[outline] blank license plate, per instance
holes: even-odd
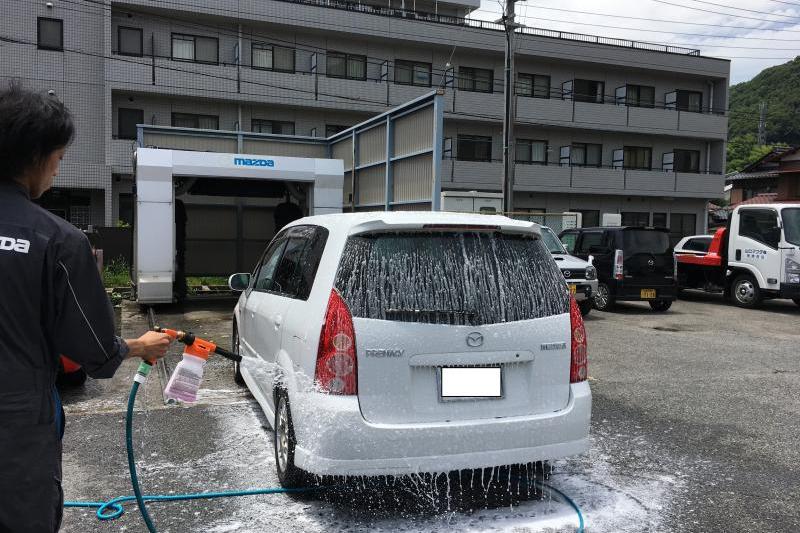
[[[569,284],[569,291],[571,295],[575,295],[577,291],[577,285],[573,284]]]
[[[446,399],[469,398],[500,398],[502,394],[501,375],[502,371],[501,367],[442,367],[441,372],[441,398]]]
[[[652,299],[656,298],[656,290],[654,289],[641,289],[640,294],[642,299]]]

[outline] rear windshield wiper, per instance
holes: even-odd
[[[477,314],[475,311],[439,309],[393,309],[385,309],[387,319],[393,320],[407,321],[454,324],[457,325],[473,325]]]

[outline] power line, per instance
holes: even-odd
[[[598,50],[598,46],[605,46],[601,43],[592,44],[567,42],[570,39],[559,39],[559,45],[576,48],[586,48]],[[466,26],[456,25],[460,32],[485,36],[487,32],[495,32],[496,30],[477,28]],[[314,23],[320,23],[316,20],[301,19],[289,17],[271,16],[271,20],[289,20],[289,25],[296,26],[301,22]],[[163,0],[161,4],[177,6],[196,11],[196,6],[176,1]],[[414,19],[413,22],[434,27],[438,30],[449,25],[431,21]],[[240,18],[244,15],[258,16],[261,14],[241,10],[235,11],[226,11],[233,18]],[[471,48],[475,47],[474,41],[460,39],[448,38],[448,44],[459,43]],[[665,67],[674,67],[674,65],[668,65],[657,63],[653,63],[629,61],[630,64],[646,66]],[[415,40],[419,40],[419,35],[406,33],[393,30],[391,34],[405,36]],[[342,28],[352,32],[353,25],[340,25],[324,22],[328,26]],[[585,59],[584,55],[573,54],[571,57],[579,59]],[[650,45],[669,46],[662,43],[645,43]],[[703,69],[684,68],[702,73]],[[547,38],[549,37],[524,34],[530,37]],[[101,0],[83,0],[92,3],[96,3]],[[640,51],[658,52],[654,50],[636,49]],[[382,16],[376,13],[364,13],[369,15]],[[570,56],[561,52],[560,56]],[[217,27],[211,27],[217,31],[219,31]],[[130,11],[122,8],[123,12]]]
[[[324,100],[314,99],[318,101],[331,102],[346,100],[350,100],[359,102],[370,103],[381,106],[386,106],[385,101],[372,101],[365,99],[351,98],[344,96],[325,93],[316,93],[323,96],[327,96],[335,100]],[[184,69],[167,67],[160,64],[157,68],[182,72],[229,81],[234,81],[237,79],[224,76],[217,76],[210,74],[193,71]],[[282,86],[273,84],[246,81],[245,83],[249,83],[253,85],[261,86],[294,91],[298,91],[297,89]],[[130,62],[141,65],[144,62],[127,60],[117,56],[108,57],[103,55],[102,58],[118,61]],[[665,66],[652,63],[643,63],[639,62],[639,64],[644,64],[656,66]],[[310,94],[311,90],[298,90]],[[80,53],[80,51],[74,50],[69,50],[74,53]],[[292,97],[275,97],[282,99]],[[35,43],[22,43],[33,45]],[[591,48],[598,48],[590,45]],[[99,56],[96,54],[87,54],[92,55]],[[569,56],[571,54],[561,54]],[[577,56],[582,58],[584,56]],[[175,20],[170,18],[169,20]],[[218,28],[214,28],[218,31]]]
[[[302,98],[298,96],[285,96],[271,95],[271,98],[295,101],[313,101],[327,103],[339,103],[343,100],[372,104],[383,107],[387,106],[386,102],[327,93],[303,89],[256,81],[243,81],[246,84],[309,94],[328,97],[328,99],[322,98]],[[144,60],[139,60],[117,56],[107,56],[103,54],[65,48],[64,52],[143,66],[152,66]],[[236,82],[238,78],[206,73],[173,66],[156,65],[157,69],[196,75],[200,77],[232,82]],[[187,86],[170,86],[159,82],[157,86],[169,88],[177,88],[229,94],[237,94],[249,96],[263,96],[263,94],[232,91],[217,88],[209,89]],[[0,41],[36,47],[36,43],[7,37],[0,36]],[[476,114],[473,116],[489,118],[494,121],[498,120],[497,116]],[[130,83],[130,80],[106,80],[112,83]],[[551,89],[551,93],[561,97],[561,92],[557,89]],[[613,99],[614,95],[604,95],[604,100]],[[656,100],[653,104],[660,104],[666,102]],[[149,84],[143,83],[141,85],[149,86]]]
[[[786,15],[782,14],[750,9],[722,4],[712,2],[704,0],[690,0],[692,2],[730,9],[738,10],[748,12],[767,15],[777,17],[797,19],[799,17],[792,15]]]
[[[180,24],[187,25],[187,23],[178,19],[172,17],[161,15],[155,15],[150,12],[138,12],[134,10],[126,9],[122,9],[121,12],[131,12],[171,21]],[[596,44],[585,44],[566,42],[562,38],[559,43],[562,46],[577,48],[586,48],[597,50],[600,45]],[[645,67],[663,67],[672,68],[672,65],[657,63],[637,61],[629,61],[628,63]],[[196,26],[208,28],[220,34],[225,34],[226,30],[222,30],[217,26],[205,25],[197,23],[188,23]],[[460,43],[466,45],[466,47],[475,47],[474,41],[455,39],[449,39],[449,43]],[[469,32],[484,35],[489,30],[465,27],[460,28],[465,32]],[[83,0],[94,5],[102,11],[111,11],[110,7],[97,4],[97,0]],[[190,5],[188,4],[167,0],[163,0],[161,4],[165,4],[186,7]],[[577,59],[585,59],[585,55],[572,54],[561,52],[559,55],[563,57],[573,57]],[[250,12],[242,11],[235,12],[228,11],[231,16],[240,18],[244,15],[252,14]],[[299,22],[316,22],[305,19],[288,18],[295,26]],[[267,37],[267,40],[271,40],[274,42],[285,42],[296,46],[298,43]],[[429,25],[433,25],[440,29],[443,25],[439,23],[424,21],[416,21]],[[417,39],[420,37],[416,34],[407,34],[395,31],[394,33],[400,35],[405,35]],[[697,69],[689,67],[684,67],[684,70],[700,72],[705,72],[705,69]],[[352,31],[353,26],[335,25],[331,25],[334,26],[344,28]],[[315,47],[308,49],[315,52],[318,50],[326,51],[326,49]],[[494,78],[495,83],[503,81],[501,78]],[[446,70],[436,69],[438,73],[446,73]],[[75,0],[63,0],[69,3],[75,3]],[[271,17],[276,19],[287,18],[285,17]],[[534,50],[524,49],[526,51],[537,52]],[[84,10],[79,12],[89,13]],[[228,35],[234,35],[231,31]]]
[[[657,30],[653,29],[637,28],[581,22],[569,20],[553,19],[535,17],[539,20],[594,27],[616,29],[631,31],[663,34],[692,36],[714,38],[721,38],[720,34],[703,34],[665,30]],[[800,42],[800,40],[794,39],[760,38],[762,37],[730,37],[737,39],[744,39],[770,41]],[[794,31],[792,30],[759,30],[762,31]]]
[[[666,19],[659,19],[644,17],[637,17],[625,15],[604,13],[549,7],[536,4],[535,8],[554,11],[583,14],[608,18],[623,19],[663,23],[685,25],[735,29],[740,30],[744,29],[758,31],[776,31],[794,33],[800,33],[800,30],[780,29],[765,29],[754,27],[747,27],[743,28],[739,25],[734,25],[716,24],[674,20]],[[744,39],[749,37],[735,37],[738,39]],[[637,28],[627,28],[633,30],[637,30]],[[489,12],[484,10],[475,10],[479,11]],[[667,31],[662,33],[673,33]],[[566,23],[572,21],[562,21]],[[695,34],[686,34],[689,35],[697,35]]]
[[[375,104],[386,108],[386,101],[375,101],[367,99],[327,93],[293,87],[289,87],[257,81],[243,80],[243,83],[253,85],[296,92],[326,96],[337,100],[321,100],[327,102],[334,102],[341,100]],[[105,59],[134,64],[141,66],[149,66],[151,65],[143,61],[137,61],[117,56],[107,56],[103,54],[72,49],[64,48],[63,51],[66,52],[93,57],[100,59]],[[218,75],[162,65],[155,65],[159,69],[195,75],[203,77],[226,81],[236,82],[237,78]],[[0,36],[0,41],[31,46],[37,46],[37,43],[12,38]],[[179,88],[190,89],[195,89],[194,87],[181,87]],[[220,92],[226,92],[223,90],[211,89]],[[129,83],[129,81],[124,81],[121,83]],[[293,99],[296,97],[283,97]],[[318,99],[306,99],[313,100],[319,101]],[[254,96],[264,96],[256,94]]]
[[[735,59],[739,58],[745,59],[786,60],[794,58],[772,57],[728,56],[728,58]],[[161,15],[156,15],[151,12],[139,12],[129,9],[122,9],[123,12],[133,12],[148,16],[176,21],[176,19]],[[267,41],[287,43],[297,48],[301,49],[296,42],[279,39],[269,36],[263,36]],[[208,28],[219,33],[225,34],[226,30],[222,30],[217,26],[205,25],[198,23],[189,23],[189,25]],[[94,5],[102,10],[110,10],[110,6],[100,3],[102,0],[82,0]],[[570,43],[562,43],[559,43],[565,46],[571,46],[583,48],[592,48],[596,49],[597,45],[593,45]],[[240,10],[238,11],[226,11],[227,13],[239,18],[243,15],[258,14]],[[174,5],[184,7],[192,7],[188,4],[174,1],[163,0],[162,4]],[[390,65],[397,63],[379,58],[369,58],[377,61],[370,64],[382,64],[386,63]],[[311,45],[303,45],[310,47],[304,50],[315,52],[321,51],[326,52],[328,50],[318,47],[314,47]],[[479,32],[492,31],[477,28],[463,27],[464,31]],[[434,22],[416,20],[418,22],[430,25],[435,25],[441,28],[442,24]],[[446,74],[448,69],[433,69],[431,70],[441,74]],[[314,22],[303,19],[289,19],[293,22]],[[571,21],[567,21],[548,19],[541,19],[555,22],[572,23]],[[640,63],[639,64],[650,66],[670,66],[668,65]],[[419,36],[412,34],[405,34],[401,32],[393,32],[402,35],[407,35],[415,38]],[[467,44],[475,44],[469,41],[451,40],[454,42],[459,42]],[[336,26],[352,29],[352,26],[333,25]],[[75,3],[75,0],[62,0],[69,3]],[[500,78],[494,78],[495,83],[503,80]],[[619,28],[637,31],[639,29],[631,28]],[[663,43],[649,43],[664,46],[668,46]],[[177,20],[179,24],[188,25],[183,21]],[[743,49],[760,49],[758,48],[750,48],[740,47]],[[659,32],[662,33],[668,33],[677,34],[676,32]],[[719,36],[712,35],[708,37],[714,37],[719,38]],[[280,19],[285,17],[271,17]],[[695,44],[690,44],[690,46],[698,46]],[[231,31],[228,35],[234,35]],[[684,34],[687,35],[698,35],[696,34]],[[527,50],[519,48],[520,51]],[[774,48],[768,48],[772,50],[777,50]],[[716,48],[723,48],[720,45]],[[591,26],[601,26],[589,24]]]
[[[722,12],[696,7],[670,2],[666,0],[651,0],[651,1],[662,4],[678,7],[685,9],[730,17],[743,19],[754,20],[761,22],[769,22],[779,24],[789,24],[796,25],[797,22],[766,20],[762,18],[758,18]]]

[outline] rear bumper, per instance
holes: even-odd
[[[614,293],[615,299],[621,301],[640,301],[663,300],[676,300],[676,284],[664,285],[653,285],[639,284],[633,285],[622,283],[617,283]],[[651,299],[641,297],[641,291],[644,289],[654,289],[656,292],[656,297]]]
[[[791,284],[781,283],[779,291],[779,298],[795,299],[800,298],[800,284]]]
[[[357,397],[338,397],[309,393],[315,397],[304,401],[302,397],[292,402],[293,421],[297,440],[295,463],[302,470],[321,475],[398,475],[422,472],[436,472],[487,467],[556,459],[581,453],[587,450],[591,407],[591,392],[587,382],[570,385],[570,398],[566,407],[560,411],[531,416],[435,423],[409,424],[376,424],[365,421],[360,412]]]

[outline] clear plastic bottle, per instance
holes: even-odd
[[[184,352],[182,361],[179,362],[171,376],[164,392],[167,398],[187,403],[193,403],[197,401],[197,395],[202,379],[206,360],[202,358]]]

